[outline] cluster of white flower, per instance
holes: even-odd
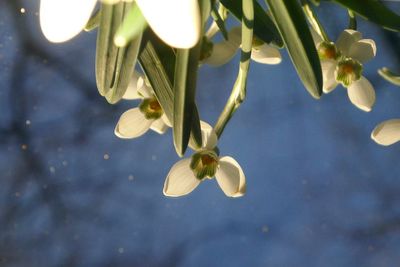
[[[362,75],[363,68],[363,64],[376,56],[376,46],[374,41],[370,39],[362,39],[362,34],[356,30],[346,29],[340,35],[336,43],[324,41],[315,31],[312,31],[314,39],[321,62],[323,77],[323,92],[328,93],[335,89],[339,83],[343,85],[347,89],[348,97],[353,104],[361,110],[370,112],[375,102],[375,92],[373,87],[369,81]]]

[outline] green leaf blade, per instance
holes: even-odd
[[[284,42],[288,52],[295,67],[299,77],[308,91],[314,98],[319,99],[322,93],[322,87],[323,83],[322,76],[322,72],[319,58],[305,17],[299,4],[296,0],[266,0],[267,3],[275,20],[276,24]]]
[[[343,6],[356,13],[360,16],[385,28],[386,29],[394,31],[400,31],[400,16],[395,13],[388,8],[379,1],[375,0],[335,0],[333,1]]]

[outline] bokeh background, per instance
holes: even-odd
[[[171,166],[179,159],[174,152],[171,131],[162,136],[152,132],[133,140],[121,140],[114,136],[113,131],[120,114],[138,103],[126,101],[112,106],[98,95],[94,76],[95,32],[81,34],[70,42],[59,44],[49,44],[40,33],[38,17],[38,1],[0,1],[0,266],[17,267],[80,266],[84,267],[133,266],[182,266],[355,267],[394,267],[400,265],[400,144],[381,148],[370,139],[370,131],[383,120],[400,116],[400,90],[377,76],[376,69],[385,66],[399,71],[400,63],[399,34],[384,31],[371,23],[359,20],[359,28],[365,37],[376,40],[378,51],[377,57],[365,67],[365,74],[376,88],[377,102],[372,112],[366,113],[355,108],[348,99],[346,91],[340,88],[318,101],[312,99],[300,82],[286,53],[282,50],[284,61],[276,67],[252,63],[247,98],[227,127],[219,143],[221,154],[233,156],[241,165],[247,177],[247,195],[239,199],[227,199],[214,180],[205,182],[187,197],[175,199],[163,197],[162,190],[164,180]],[[197,95],[201,118],[214,124],[234,82],[239,60],[238,55],[231,63],[219,68],[201,67]],[[320,15],[332,39],[336,39],[347,23],[346,11],[332,4],[323,3]],[[392,9],[399,13],[400,3],[392,3]]]

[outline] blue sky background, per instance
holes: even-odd
[[[384,65],[399,71],[398,43],[389,44],[388,37],[398,41],[398,34],[388,34],[373,24],[359,20],[359,28],[365,38],[373,38],[377,44],[377,57],[365,66],[364,74],[375,86],[377,98],[376,106],[370,114],[360,111],[351,104],[344,89],[340,88],[316,101],[306,91],[300,82],[286,52],[282,50],[283,62],[277,66],[251,64],[247,98],[227,127],[219,143],[221,154],[233,156],[241,165],[247,177],[247,195],[238,199],[227,199],[214,180],[204,182],[189,196],[177,199],[166,198],[161,194],[164,180],[171,166],[179,159],[174,152],[171,131],[162,136],[152,132],[133,140],[121,140],[114,136],[113,131],[120,114],[139,103],[127,101],[111,106],[97,94],[94,75],[95,33],[83,33],[71,41],[63,44],[49,44],[40,34],[38,18],[38,1],[1,1],[0,9],[0,266],[95,266],[253,266],[286,267],[336,266],[395,267],[400,263],[400,146],[380,147],[370,139],[370,133],[377,123],[390,118],[400,117],[400,89],[381,79],[375,71]],[[197,98],[201,117],[212,124],[216,121],[234,82],[239,60],[238,55],[231,63],[219,68],[201,67],[199,77]],[[332,39],[336,39],[347,24],[346,11],[331,4],[323,4],[320,16]],[[392,4],[393,9],[399,13],[400,5]]]

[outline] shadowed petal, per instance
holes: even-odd
[[[360,32],[353,30],[347,29],[343,31],[339,37],[336,43],[337,48],[341,51],[344,56],[349,56],[349,51],[351,46],[356,42],[362,38],[362,36]]]
[[[215,132],[211,126],[207,123],[203,121],[200,121],[200,124],[202,136],[202,148],[212,149],[217,145],[218,139],[218,138]]]
[[[221,158],[219,162],[219,167],[215,175],[217,181],[219,185],[225,194],[230,197],[239,197],[244,195],[246,191],[246,183],[245,176],[240,166],[236,160],[231,157],[226,156]]]
[[[335,71],[337,63],[335,60],[321,60],[321,65],[323,77],[323,92],[325,93],[329,93],[335,89],[337,85],[337,83],[335,77]]]
[[[315,46],[318,47],[318,46],[323,40],[321,36],[315,31],[313,27],[311,27],[310,30]]]
[[[281,55],[278,49],[271,46],[265,43],[264,44],[255,48],[255,47],[252,48],[251,59],[252,59],[257,62],[263,64],[272,64],[270,65],[279,64],[282,60]]]
[[[374,129],[371,134],[371,138],[377,143],[381,145],[388,146],[400,141],[400,119],[392,119],[383,122],[377,125]]]
[[[137,108],[133,108],[123,113],[120,118],[117,124],[114,132],[117,137],[126,139],[131,138],[135,138],[140,136],[147,132],[154,120],[149,120],[145,118],[144,114]]]
[[[201,181],[195,177],[194,173],[190,168],[190,163],[191,159],[187,158],[179,161],[172,167],[165,181],[163,191],[164,195],[172,197],[177,197],[185,195],[190,193],[199,185]]]
[[[206,63],[213,66],[219,66],[228,63],[235,55],[237,51],[240,46],[241,40],[241,27],[236,27],[232,28],[228,34],[228,39],[218,43],[213,43],[213,49],[211,54],[209,58],[204,59],[202,63]]]
[[[150,84],[147,83],[145,78],[142,74],[139,78],[138,76],[137,87],[138,93],[145,98],[149,98],[153,96],[153,89],[152,89]]]
[[[84,27],[88,21],[97,1],[95,0],[40,0],[40,23],[41,29],[44,35],[49,41],[57,43],[66,41],[77,35]]]
[[[357,42],[353,43],[353,44],[350,48],[349,52],[349,56],[361,62],[362,63],[364,63],[375,57],[376,53],[376,46],[375,42],[371,39],[362,39]]]
[[[138,79],[142,76],[137,72],[135,71],[132,76],[131,80],[125,93],[123,97],[123,99],[130,100],[140,99],[144,98],[142,96],[138,94]]]
[[[197,0],[135,0],[151,28],[164,42],[173,47],[180,48],[191,48],[198,42],[200,35],[200,30],[201,26],[199,6]]]
[[[367,112],[371,111],[373,104],[374,106],[375,100],[375,93],[374,89],[372,85],[366,78],[362,76],[359,80],[352,82],[348,88],[348,95],[351,102],[360,109]]]
[[[167,124],[166,124],[162,118],[159,118],[152,123],[150,128],[154,131],[160,134],[164,134],[167,130],[169,128]]]

